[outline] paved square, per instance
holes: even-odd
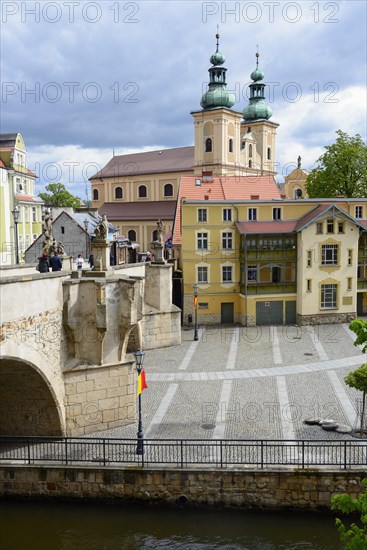
[[[354,346],[355,334],[350,331],[346,323],[311,327],[280,326],[262,327],[200,327],[198,341],[193,341],[193,330],[183,330],[181,346],[146,351],[144,366],[148,388],[142,394],[142,415],[145,438],[204,439],[344,439],[345,435],[324,431],[318,426],[306,426],[303,422],[304,418],[313,417],[322,419],[331,418],[342,424],[356,426],[356,400],[362,397],[360,393],[345,385],[343,377],[366,361],[359,347]],[[136,438],[137,415],[133,416],[129,425],[98,433],[100,437]]]

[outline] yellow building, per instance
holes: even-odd
[[[6,265],[16,262],[16,251],[21,262],[24,252],[42,232],[42,200],[35,196],[35,184],[36,175],[28,169],[25,143],[20,133],[0,134],[0,158],[1,178],[0,197],[1,219],[0,228],[1,250],[1,264]],[[19,211],[18,222],[16,228],[12,212],[15,208]],[[18,237],[18,247],[15,242],[16,233]]]
[[[367,199],[303,200],[272,200],[221,201],[211,200],[183,200],[181,206],[181,247],[184,288],[184,321],[193,311],[193,286],[198,283],[198,311],[201,323],[238,323],[244,325],[285,324],[313,324],[346,322],[367,312]]]

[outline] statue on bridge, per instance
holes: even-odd
[[[108,234],[108,223],[106,214],[103,214],[102,219],[98,224],[95,229],[95,235],[96,239],[103,240],[107,240]]]

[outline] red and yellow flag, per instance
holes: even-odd
[[[142,369],[138,376],[138,380],[137,395],[140,395],[142,391],[148,387],[146,383],[145,375],[145,371],[143,370]]]

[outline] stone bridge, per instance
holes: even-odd
[[[171,303],[172,289],[171,265],[132,264],[121,268],[110,269],[107,273],[65,271],[41,274],[35,270],[35,265],[0,269],[1,332],[0,337],[0,435],[82,435],[135,421],[136,387],[136,375],[134,359],[130,353],[141,347],[147,349],[180,344],[180,310]]]

